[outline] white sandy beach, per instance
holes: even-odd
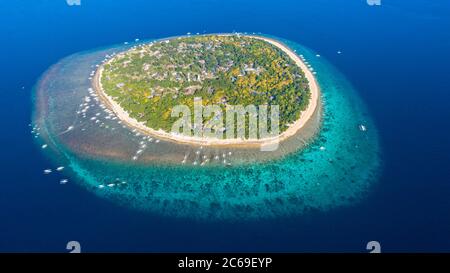
[[[312,73],[298,55],[281,43],[275,40],[264,37],[256,36],[245,36],[251,38],[263,40],[277,47],[286,53],[301,68],[309,82],[309,87],[311,94],[310,101],[307,109],[302,112],[299,119],[285,131],[279,135],[274,137],[257,139],[226,139],[208,138],[192,137],[169,133],[162,130],[155,130],[146,126],[143,122],[140,122],[133,118],[111,97],[104,92],[100,79],[101,79],[103,70],[103,65],[99,67],[93,80],[93,85],[95,90],[105,105],[113,111],[121,121],[129,126],[134,128],[143,133],[148,134],[163,139],[180,143],[189,144],[209,146],[237,146],[243,147],[264,146],[278,143],[294,135],[301,130],[313,115],[319,103],[319,87],[315,78]]]

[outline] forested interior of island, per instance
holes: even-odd
[[[211,35],[176,38],[138,46],[128,51],[117,55],[105,65],[101,81],[104,91],[135,119],[145,122],[146,126],[158,130],[170,131],[173,124],[178,118],[170,116],[174,105],[187,105],[193,112],[194,97],[201,97],[204,105],[218,104],[225,115],[226,105],[269,105],[278,105],[280,113],[279,122],[281,132],[285,131],[289,125],[299,119],[301,112],[308,106],[310,95],[308,81],[303,72],[287,54],[275,46],[265,41],[249,37],[234,35],[226,36]],[[212,118],[205,117],[203,125],[217,131],[217,126],[213,125]]]

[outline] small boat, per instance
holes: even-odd
[[[99,185],[98,187],[101,189],[105,187],[104,185]]]
[[[106,186],[110,187],[114,187],[116,185],[113,183],[111,183]]]
[[[58,171],[61,171],[65,169],[63,168],[65,167],[61,166],[55,169]]]
[[[48,174],[52,173],[52,170],[50,169],[45,169],[44,172],[44,174]]]
[[[365,132],[363,131],[367,131],[367,127],[365,125],[361,124],[358,126],[359,130]]]
[[[49,145],[45,144],[41,146],[42,149],[46,149],[48,146]]]
[[[64,184],[68,183],[68,179],[61,179],[60,182],[60,184]]]
[[[327,149],[323,146],[321,146],[320,149],[322,151],[326,150]]]

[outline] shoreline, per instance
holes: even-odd
[[[193,145],[239,147],[247,148],[256,147],[261,147],[275,145],[297,134],[306,124],[314,114],[319,103],[319,94],[320,90],[316,80],[313,74],[299,56],[289,48],[280,42],[274,39],[259,36],[249,35],[243,35],[246,37],[262,40],[271,44],[284,52],[300,67],[308,81],[309,88],[311,96],[307,109],[301,112],[300,117],[297,121],[290,125],[288,129],[277,136],[268,138],[254,139],[228,139],[206,138],[192,137],[169,133],[162,130],[156,130],[146,126],[144,122],[140,122],[132,117],[110,96],[104,92],[101,81],[104,63],[96,71],[92,83],[94,90],[105,105],[124,123],[142,133],[146,134],[166,140],[178,143]],[[232,34],[217,34],[225,36]]]

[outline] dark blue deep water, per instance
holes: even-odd
[[[129,251],[134,252],[227,251],[322,252],[356,251],[365,252],[366,242],[379,240],[383,251],[450,251],[450,79],[448,75],[450,59],[450,2],[443,0],[381,0],[381,6],[369,6],[365,0],[264,1],[212,0],[174,1],[114,0],[81,0],[81,6],[68,6],[65,0],[13,0],[0,2],[0,68],[1,72],[0,183],[0,251],[37,251],[66,252],[66,242],[73,240],[81,242],[83,251]],[[362,203],[325,212],[314,212],[289,218],[241,222],[201,222],[157,216],[120,207],[75,185],[60,186],[56,178],[42,175],[42,170],[51,164],[33,141],[29,126],[33,107],[31,99],[33,86],[44,71],[63,57],[81,51],[134,40],[166,37],[190,32],[211,33],[233,31],[266,33],[300,43],[318,52],[338,68],[352,83],[367,106],[378,130],[382,152],[382,173]]]

